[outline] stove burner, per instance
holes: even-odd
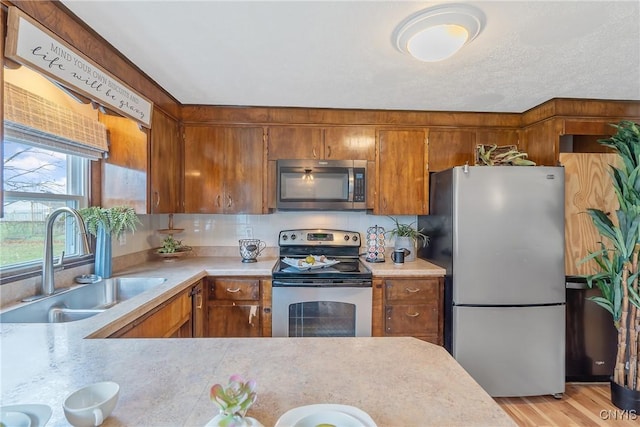
[[[371,281],[372,274],[359,258],[360,242],[360,233],[351,231],[315,229],[302,229],[300,230],[287,230],[280,232],[280,254],[281,260],[274,268],[272,276],[275,281],[312,281],[317,282],[323,279],[325,283],[332,281],[337,283],[346,280],[356,280]],[[302,259],[310,255],[324,255],[330,260],[336,260],[340,262],[327,267],[304,270],[300,270],[282,261],[283,257]]]

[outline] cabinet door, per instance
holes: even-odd
[[[149,313],[136,320],[126,327],[110,336],[112,338],[183,338],[191,336],[191,303],[190,288],[166,302]]]
[[[190,294],[192,301],[192,313],[191,317],[192,329],[192,338],[204,337],[204,320],[205,316],[204,299],[204,285],[202,280],[192,287]]]
[[[614,212],[618,209],[618,202],[611,181],[609,165],[619,165],[619,160],[617,154],[591,153],[560,153],[559,159],[565,170],[565,275],[570,276],[588,275],[599,269],[593,260],[581,264],[577,263],[590,253],[599,249],[598,242],[602,240],[589,215],[585,214],[587,208],[596,208],[615,216]]]
[[[325,128],[324,143],[324,155],[326,159],[349,160],[362,160],[375,161],[375,129],[372,127],[331,127]]]
[[[154,108],[152,121],[150,150],[151,154],[150,175],[150,213],[154,214],[161,213],[172,213],[181,212],[181,198],[182,156],[182,145],[179,133],[179,123],[159,110]]]
[[[474,132],[470,131],[452,130],[436,130],[430,129],[428,138],[429,172],[436,172],[467,163],[470,165],[474,165],[474,143],[475,137]]]
[[[225,165],[224,140],[224,128],[218,128],[202,126],[187,126],[185,128],[184,157],[184,213],[224,213],[224,169]]]
[[[262,214],[264,209],[263,196],[264,170],[266,163],[264,156],[264,132],[261,127],[239,128],[222,128],[215,130],[216,138],[222,138],[224,142],[225,161],[224,166],[224,186],[223,208],[225,213]]]
[[[99,113],[99,121],[104,124],[108,130],[110,144],[109,157],[102,162],[102,175],[101,198],[100,204],[104,207],[125,206],[132,207],[137,213],[142,214],[147,212],[148,137],[146,133],[139,128],[137,122],[127,118]]]
[[[387,215],[419,215],[428,213],[428,174],[426,169],[427,161],[427,132],[423,130],[378,130],[378,155],[376,161],[376,186],[378,190],[374,210],[374,214]]]
[[[260,307],[257,302],[253,304],[249,303],[209,304],[207,312],[208,326],[208,337],[261,337]]]
[[[323,134],[322,129],[315,127],[270,127],[268,131],[268,160],[289,159],[319,159],[324,158],[323,139]]]

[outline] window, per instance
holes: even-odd
[[[2,247],[0,254],[0,271],[22,269],[42,262],[45,236],[45,221],[48,214],[55,209],[64,206],[77,209],[87,206],[88,172],[88,159],[29,144],[29,141],[14,141],[7,137],[4,141],[3,165],[4,169],[4,218],[0,219],[0,240]],[[63,250],[67,259],[83,254],[75,221],[68,220],[67,215],[62,215],[57,218],[54,228],[54,255],[58,257]]]
[[[77,209],[87,207],[88,201],[89,161],[101,158],[108,150],[106,129],[98,120],[98,114],[90,104],[80,103],[50,81],[24,67],[13,70],[6,70],[4,85],[4,135],[2,155],[3,165],[3,200],[4,216],[0,220],[0,283],[30,276],[40,272],[44,250],[46,218],[55,209],[65,206]],[[84,254],[76,222],[69,215],[61,215],[56,218],[53,230],[53,252],[56,259],[64,251],[65,263],[84,262],[91,257]]]

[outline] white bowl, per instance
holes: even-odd
[[[91,384],[72,393],[65,398],[63,405],[65,416],[71,425],[77,427],[93,427],[101,425],[105,419],[109,416],[115,407],[119,396],[119,384],[109,381]]]

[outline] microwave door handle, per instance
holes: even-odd
[[[350,167],[349,169],[348,167],[348,201],[353,203],[354,199],[354,169]]]

